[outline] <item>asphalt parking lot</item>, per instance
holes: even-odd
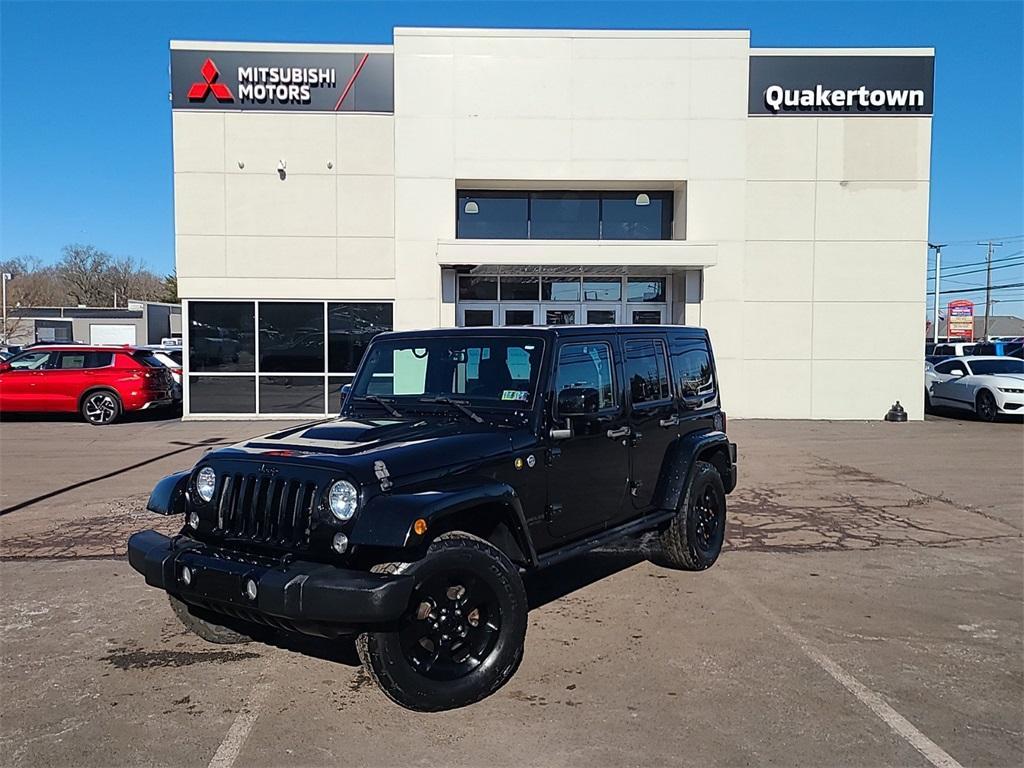
[[[530,579],[531,614],[525,660],[512,682],[481,704],[443,714],[416,715],[389,703],[358,668],[350,645],[313,642],[211,646],[182,631],[161,593],[146,587],[122,556],[128,532],[169,522],[143,512],[144,499],[159,476],[191,464],[206,448],[268,430],[267,424],[142,420],[99,429],[71,421],[0,422],[0,763],[6,766],[76,765],[261,766],[298,765],[780,765],[1019,766],[1024,756],[1024,500],[1024,428],[1019,422],[995,424],[934,418],[909,424],[733,421],[729,433],[740,445],[741,481],[730,501],[727,547],[716,567],[699,575],[666,570],[645,560],[645,542],[627,542],[580,558]]]

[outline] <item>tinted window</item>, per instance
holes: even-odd
[[[556,393],[566,389],[594,389],[598,394],[598,409],[602,410],[616,407],[614,396],[614,378],[609,345],[602,342],[590,343],[566,344],[559,350],[558,365],[555,384]]]
[[[661,324],[662,320],[662,313],[657,310],[634,310],[632,313],[632,322],[637,325],[646,324]]]
[[[522,326],[533,325],[535,322],[533,310],[504,310],[504,326]]]
[[[615,324],[617,320],[617,316],[615,310],[587,310],[586,321],[589,324]]]
[[[261,376],[259,381],[260,413],[323,413],[325,407],[324,394],[324,378],[320,376]]]
[[[37,351],[35,352],[27,352],[17,356],[9,360],[10,367],[13,369],[26,370],[38,370],[49,366],[51,353],[44,351]]]
[[[1020,374],[1024,373],[1024,360],[1020,360],[1015,358],[1000,358],[1002,359],[980,360],[972,360],[969,364],[971,371],[976,375],[1003,374]]]
[[[533,193],[531,200],[530,213],[530,238],[535,239],[600,239],[600,203],[596,197],[570,192]]]
[[[459,276],[458,287],[458,299],[463,300],[496,300],[498,296],[498,277],[488,277],[466,276]]]
[[[642,194],[632,193],[606,194],[602,198],[601,229],[601,238],[614,240],[633,239],[655,240],[671,238],[672,204],[672,193],[648,193]],[[638,204],[638,200],[642,203],[647,200],[647,204]]]
[[[190,327],[189,342],[190,369],[194,372],[222,371],[230,372],[255,370],[255,308],[253,302],[216,302],[194,301],[188,305]]]
[[[189,376],[190,411],[196,413],[254,413],[256,408],[255,397],[255,376]]]
[[[545,313],[544,323],[548,325],[571,325],[576,323],[576,309],[548,309]]]
[[[328,371],[342,373],[355,371],[372,338],[380,333],[393,330],[393,305],[389,303],[329,303],[328,308]]]
[[[700,398],[700,404],[692,403],[693,407],[700,407],[708,404],[714,400],[715,390],[711,360],[706,348],[702,346],[673,346],[671,360],[674,379],[678,395],[688,401]]]
[[[463,325],[467,327],[473,327],[490,326],[494,324],[493,310],[488,309],[465,309],[463,315]]]
[[[966,373],[964,364],[959,360],[950,360],[938,364],[935,367],[936,372],[943,374],[952,374],[957,373],[962,374]]]
[[[110,366],[113,364],[113,352],[104,352],[90,351],[88,352],[61,352],[58,365],[56,366],[60,369],[92,369]]]
[[[521,301],[537,301],[539,294],[539,278],[526,276],[503,276],[500,280],[500,297],[502,301],[516,300]]]
[[[627,342],[625,346],[625,377],[630,389],[633,404],[664,400],[669,398],[669,384],[664,346],[660,340],[636,340]]]
[[[149,351],[138,351],[133,354],[132,358],[137,361],[148,367],[156,368],[167,367],[167,362],[157,353]]]
[[[259,342],[260,372],[324,372],[324,309],[322,303],[277,302],[262,302],[259,306]]]
[[[524,239],[528,237],[528,201],[526,193],[483,193],[465,192],[458,195],[457,238],[500,239]]]
[[[665,278],[629,278],[627,284],[627,301],[632,302],[666,302]]]
[[[997,355],[995,345],[991,343],[982,343],[975,345],[971,354],[982,356]]]

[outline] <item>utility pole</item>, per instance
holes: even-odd
[[[935,272],[934,295],[933,318],[933,332],[932,336],[933,343],[938,343],[939,331],[939,309],[940,293],[941,271],[941,250],[946,244],[935,244],[929,243],[928,248],[935,250]]]
[[[2,282],[2,299],[3,321],[3,326],[2,331],[3,341],[6,345],[8,341],[7,295],[7,282],[13,278],[11,273],[4,272],[0,277],[0,282]]]
[[[988,341],[989,327],[989,319],[991,312],[991,267],[993,252],[995,247],[1001,247],[1003,243],[990,240],[986,242],[978,242],[978,245],[987,245],[986,278],[986,293],[985,304],[986,308],[984,330],[984,340]]]

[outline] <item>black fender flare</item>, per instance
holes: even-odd
[[[158,482],[151,493],[146,506],[147,510],[162,515],[184,514],[186,506],[186,499],[185,495],[191,470],[185,470],[166,476]]]
[[[443,527],[445,521],[462,512],[485,505],[500,508],[502,520],[509,528],[523,554],[533,566],[538,561],[519,496],[510,485],[495,480],[480,478],[447,482],[405,491],[384,493],[374,497],[358,512],[356,523],[349,535],[349,541],[355,545],[399,549],[416,547],[429,538],[430,531]],[[415,533],[413,526],[418,518],[427,521],[427,531],[423,537]]]
[[[667,457],[662,479],[663,488],[659,496],[658,508],[670,510],[678,509],[683,500],[695,471],[696,465],[701,456],[718,451],[724,452],[727,476],[723,476],[723,483],[728,491],[733,487],[729,440],[724,432],[710,430],[705,432],[695,432],[684,436],[674,444]]]

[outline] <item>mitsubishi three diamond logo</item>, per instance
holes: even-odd
[[[233,95],[227,84],[216,82],[220,74],[212,59],[207,58],[203,64],[200,71],[204,81],[192,83],[187,95],[189,101],[204,102],[208,94],[212,92],[217,101],[222,103],[235,101]]]

